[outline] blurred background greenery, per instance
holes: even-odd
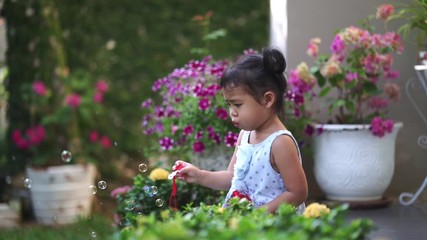
[[[8,49],[6,58],[9,74],[6,84],[9,95],[7,115],[10,128],[2,138],[2,145],[0,167],[5,175],[12,175],[22,172],[31,161],[30,157],[15,147],[10,140],[12,128],[26,128],[31,124],[28,110],[22,104],[21,86],[42,79],[52,78],[57,59],[52,48],[52,35],[62,40],[64,50],[63,55],[70,71],[81,70],[89,72],[95,81],[99,79],[108,79],[111,88],[105,98],[105,104],[108,108],[108,117],[98,125],[114,142],[115,153],[98,161],[104,177],[114,177],[118,174],[115,162],[138,166],[131,163],[144,161],[148,158],[143,151],[149,141],[141,132],[140,122],[143,114],[140,108],[141,101],[152,94],[151,87],[153,82],[168,73],[173,69],[186,63],[191,59],[197,59],[201,57],[190,53],[191,49],[205,46],[202,38],[204,31],[198,22],[192,20],[195,15],[203,15],[209,11],[213,12],[210,23],[210,30],[222,28],[227,29],[227,36],[212,42],[209,48],[216,59],[235,56],[250,48],[260,49],[268,43],[269,2],[252,0],[248,1],[229,1],[225,2],[208,0],[201,4],[195,1],[183,0],[172,0],[168,1],[156,0],[130,1],[94,0],[89,1],[77,0],[10,0],[4,2],[3,15],[7,21],[7,33]],[[57,15],[53,14],[49,24],[42,15],[57,8]]]

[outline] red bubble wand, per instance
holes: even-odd
[[[185,166],[180,163],[181,164],[179,164],[175,166],[175,170],[167,177],[170,179],[172,179],[172,188],[170,197],[169,202],[169,207],[170,207],[174,210],[178,210],[177,205],[177,193],[176,176],[177,172],[183,168]],[[173,202],[173,207],[172,205]]]

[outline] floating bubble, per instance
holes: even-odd
[[[165,202],[161,199],[156,199],[155,204],[157,205],[155,206],[162,207],[164,203]]]
[[[32,180],[28,178],[27,178],[25,179],[24,180],[24,187],[29,188],[31,188]]]
[[[97,235],[95,231],[92,231],[91,233],[91,237],[94,238],[98,237],[97,236]]]
[[[5,181],[7,184],[11,184],[12,183],[12,179],[11,176],[7,176],[5,177]]]
[[[96,186],[92,185],[91,184],[88,188],[90,193],[94,195],[97,193],[97,189]]]
[[[71,152],[67,150],[63,150],[61,154],[61,157],[62,161],[67,162],[67,163],[71,161],[72,157],[72,153]]]
[[[113,145],[118,146],[118,143],[116,142],[113,143],[115,144]]]
[[[139,164],[138,168],[140,172],[146,172],[148,168],[146,164],[142,163],[143,164]]]
[[[125,204],[125,210],[130,211],[132,211],[135,207],[135,205],[133,201],[129,201],[129,200],[125,202],[126,206]]]
[[[158,192],[158,188],[155,186],[144,186],[143,189],[146,195],[149,195],[147,196],[151,197],[155,196]]]
[[[107,188],[107,184],[106,181],[101,180],[101,181],[98,182],[98,188],[103,190]]]
[[[151,186],[152,191],[153,195],[157,194],[158,192],[158,188],[155,186]]]

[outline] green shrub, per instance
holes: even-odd
[[[136,219],[142,215],[152,215],[157,219],[159,219],[162,211],[169,209],[169,200],[172,188],[172,180],[167,179],[167,176],[160,178],[140,174],[134,177],[133,186],[124,186],[114,190],[111,193],[112,197],[117,200],[118,206],[116,213],[115,221],[119,228],[127,227],[136,225]],[[202,202],[211,204],[215,204],[222,201],[224,192],[212,190],[195,184],[190,184],[180,181],[176,181],[177,191],[177,205],[178,209],[182,209],[189,204],[193,206],[197,206]],[[152,170],[152,172],[160,169],[159,168]],[[161,170],[167,173],[167,170]]]
[[[208,205],[202,204],[198,207],[193,208],[187,207],[185,212],[174,212],[166,210],[162,213],[163,218],[158,221],[154,214],[137,217],[137,227],[129,227],[116,234],[113,238],[122,240],[129,239],[251,239],[255,240],[264,239],[293,239],[297,240],[326,239],[364,239],[371,230],[373,226],[371,221],[366,219],[359,219],[347,222],[345,217],[348,208],[345,204],[333,209],[328,213],[323,214],[318,217],[307,217],[295,214],[295,208],[289,205],[281,205],[276,214],[267,214],[265,209],[259,208],[256,209],[252,208],[249,202],[241,199],[234,198],[230,201],[231,206],[225,209],[217,205]]]

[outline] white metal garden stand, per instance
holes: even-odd
[[[414,89],[418,85],[420,84],[422,88],[425,92],[427,98],[427,65],[417,65],[413,68],[415,68],[417,75],[418,81],[414,79],[409,80],[406,84],[406,92],[412,104],[427,126],[427,117],[424,115],[426,111],[423,112],[414,99],[410,93],[410,88]],[[399,199],[400,204],[407,206],[415,202],[416,200],[427,187],[427,175],[420,187],[415,194],[405,192],[400,194]],[[427,150],[427,134],[421,134],[418,138],[417,142],[420,147]]]

